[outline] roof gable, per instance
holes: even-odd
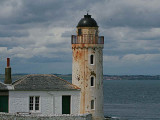
[[[13,83],[14,89],[14,90],[27,91],[47,91],[52,90],[56,91],[71,90],[77,90],[81,89],[76,86],[58,77],[54,75],[40,74],[34,74],[32,75],[27,75],[18,80]]]

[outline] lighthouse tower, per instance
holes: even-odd
[[[104,118],[103,107],[103,55],[104,37],[102,36],[98,36],[99,31],[98,30],[98,26],[95,20],[87,13],[79,22],[77,26],[77,35],[72,35],[71,39],[72,47],[72,75],[72,83],[76,85],[81,88],[80,109],[80,113],[82,114],[87,113],[91,113],[93,117],[94,120],[101,120]]]

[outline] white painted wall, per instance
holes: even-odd
[[[29,96],[40,96],[40,110],[39,114],[48,115],[58,114],[62,114],[62,95],[70,95],[71,97],[71,114],[79,114],[80,102],[80,91],[9,91],[9,113],[24,112],[29,112]]]

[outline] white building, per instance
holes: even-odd
[[[80,104],[79,99],[80,101],[80,90],[77,86],[73,85],[70,83],[53,75],[28,75],[16,81],[12,84],[12,90],[9,91],[9,113],[26,113],[24,112],[30,113],[41,114],[45,115],[62,114],[79,114],[79,110]]]

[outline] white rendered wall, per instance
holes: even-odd
[[[71,97],[71,114],[79,114],[80,100],[79,102],[80,96],[80,91],[9,91],[9,113],[24,112],[29,112],[29,96],[40,96],[40,110],[39,114],[48,115],[58,114],[62,114],[62,95],[70,95]]]

